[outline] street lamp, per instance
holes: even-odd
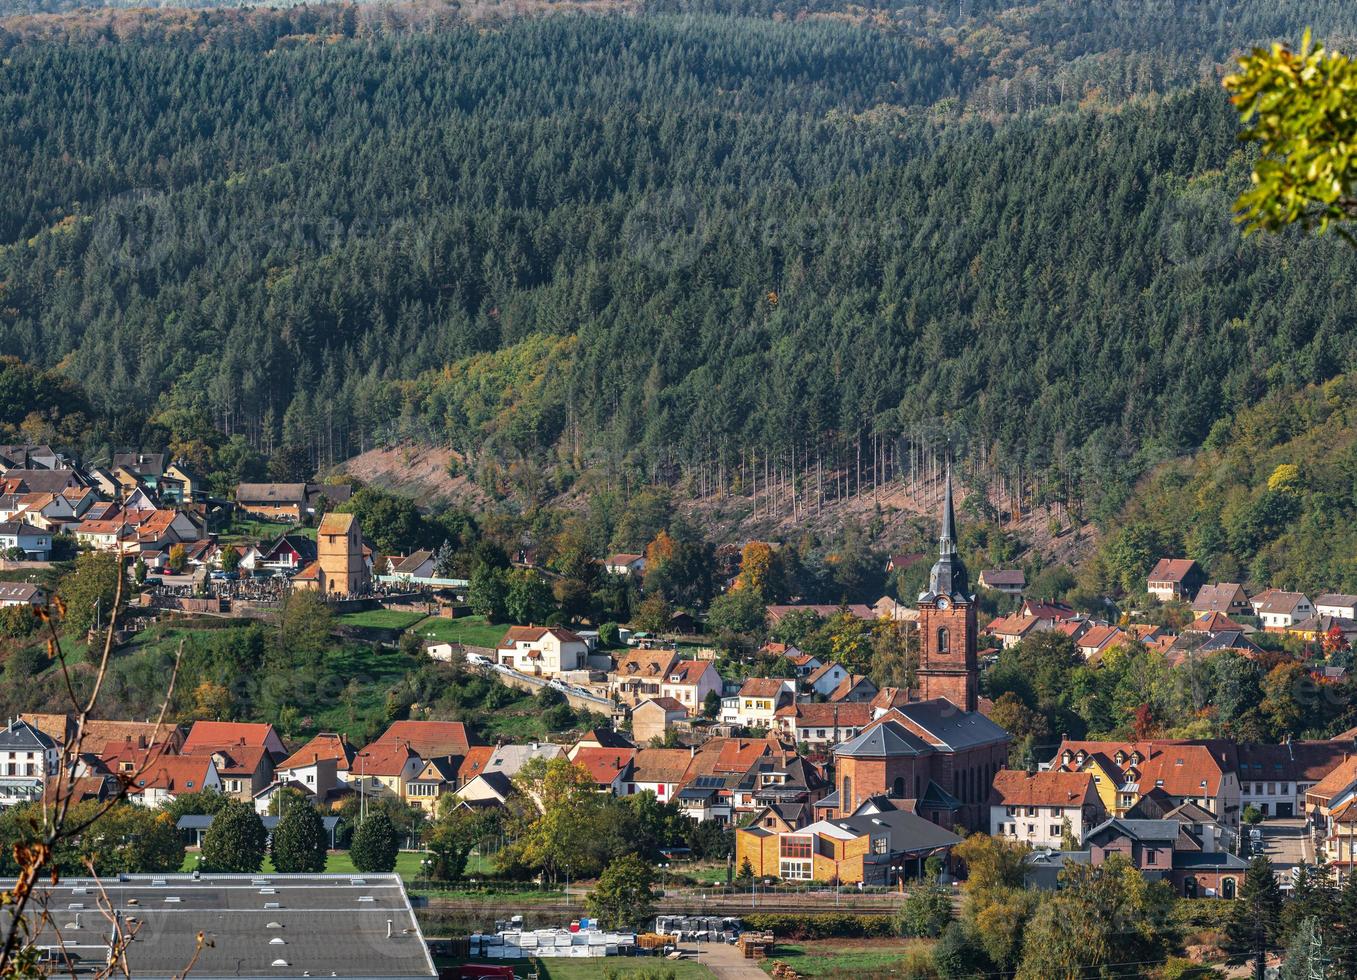
[[[658,865],[661,875],[661,886],[662,894],[667,894],[667,871],[670,865],[666,862]]]

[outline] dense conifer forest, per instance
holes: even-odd
[[[895,475],[917,461],[916,447],[945,436],[961,454],[1016,477],[1033,499],[1063,501],[1082,516],[1108,517],[1152,463],[1200,447],[1216,423],[1270,396],[1334,377],[1357,357],[1354,255],[1331,239],[1240,238],[1229,212],[1251,162],[1218,79],[1233,51],[1312,26],[1334,40],[1357,33],[1357,11],[1336,2],[959,3],[847,9],[828,1],[658,2],[617,12],[467,21],[456,13],[345,7],[17,17],[0,22],[0,177],[0,351],[48,373],[25,434],[67,436],[91,454],[136,442],[146,418],[173,429],[206,424],[309,471],[403,438],[454,447],[473,477],[543,499],[587,471],[634,483],[687,481],[701,492],[746,488],[772,472],[817,498],[849,472]],[[21,405],[1,420],[13,429],[26,418]]]

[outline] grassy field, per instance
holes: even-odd
[[[384,609],[377,609],[343,614],[334,617],[336,623],[354,626],[401,630],[408,629],[425,618],[423,613]]]
[[[457,643],[485,647],[496,647],[507,631],[507,627],[488,623],[483,616],[466,616],[453,619],[441,617],[429,617],[410,627],[423,639],[431,639],[438,642]]]
[[[773,955],[759,965],[769,973],[777,961],[784,962],[801,976],[845,980],[859,978],[897,976],[907,973],[904,966],[912,961],[926,962],[930,957],[931,942],[919,940],[850,940],[844,939],[777,945]]]
[[[244,519],[229,522],[218,533],[218,542],[223,543],[236,543],[242,541],[271,542],[283,534],[296,534],[315,539],[316,529],[285,522],[272,522]]]
[[[402,851],[397,855],[396,872],[407,882],[419,877],[420,860],[424,857],[424,852]],[[358,874],[357,870],[354,866],[347,851],[335,851],[327,855],[326,873],[339,874]],[[198,851],[187,853],[181,871],[190,872],[197,867]],[[275,873],[270,858],[266,855],[261,873],[268,874]]]

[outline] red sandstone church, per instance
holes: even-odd
[[[1010,734],[978,712],[977,617],[975,598],[970,592],[967,571],[957,552],[954,508],[949,472],[946,488],[938,558],[932,569],[928,590],[919,596],[920,663],[916,699],[885,712],[855,738],[835,748],[836,791],[816,804],[817,816],[830,819],[854,816],[867,801],[880,796],[941,826],[983,830],[988,828],[988,796],[994,775],[1007,764]]]

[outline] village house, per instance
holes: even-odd
[[[840,663],[830,662],[824,664],[807,675],[805,682],[807,689],[814,694],[827,697],[845,680],[849,677],[850,671]]]
[[[423,768],[423,761],[417,752],[406,742],[395,740],[373,742],[359,751],[351,764],[348,783],[353,792],[372,797],[393,797],[405,801],[408,782],[417,776]]]
[[[688,709],[672,697],[659,697],[646,699],[634,708],[631,713],[632,731],[637,743],[645,745],[656,739],[663,740],[673,725],[690,717]]]
[[[1125,742],[1067,741],[1059,746],[1051,768],[1069,772],[1089,771],[1094,766],[1103,773],[1114,774],[1117,786],[1108,811],[1113,817],[1122,817],[1152,788],[1161,789],[1179,804],[1192,800],[1211,814],[1221,825],[1234,830],[1238,829],[1242,807],[1240,782],[1231,758],[1233,744],[1219,741],[1197,742],[1163,741]],[[1105,804],[1108,797],[1100,791]]]
[[[873,703],[848,701],[841,703],[803,701],[785,705],[776,711],[777,727],[796,744],[805,744],[812,749],[825,749],[855,738],[875,717]]]
[[[734,723],[744,727],[770,730],[775,726],[777,709],[795,699],[794,683],[789,680],[774,678],[749,678],[742,685],[738,693],[738,701]]]
[[[1003,649],[1010,649],[1031,635],[1056,628],[1056,624],[1044,619],[1015,613],[1007,616],[996,617],[986,625],[985,632],[993,636]]]
[[[407,579],[427,579],[433,577],[435,566],[434,553],[429,550],[417,550],[406,556],[393,556],[388,561],[387,575]]]
[[[578,634],[561,627],[514,626],[509,628],[496,650],[496,659],[499,664],[529,675],[550,677],[587,667],[588,645]]]
[[[990,799],[990,835],[1007,837],[1036,847],[1063,848],[1067,839],[1077,848],[1085,834],[1103,820],[1105,813],[1091,773],[1051,771],[1034,773],[1005,769],[995,774]]]
[[[625,704],[637,704],[646,699],[661,696],[662,683],[679,661],[677,653],[670,648],[657,649],[633,648],[617,659],[616,665],[609,676],[609,693]]]
[[[263,745],[247,745],[237,744],[209,748],[201,747],[186,755],[210,757],[220,782],[220,789],[224,794],[246,802],[252,801],[257,793],[272,782],[274,773],[274,759]]]
[[[1094,625],[1085,630],[1075,642],[1076,647],[1086,660],[1096,660],[1113,647],[1132,641],[1134,638],[1116,626],[1104,625]]]
[[[1204,573],[1194,560],[1164,558],[1159,560],[1149,574],[1147,581],[1147,592],[1164,602],[1182,600],[1191,601],[1205,581]]]
[[[766,615],[769,628],[774,627],[789,615],[801,612],[811,613],[826,621],[845,612],[857,619],[867,622],[874,622],[877,618],[875,610],[870,606],[860,603],[841,606],[829,604],[772,604],[766,607]]]
[[[978,582],[982,587],[1008,595],[1016,596],[1021,595],[1026,587],[1025,574],[1021,569],[987,569],[980,572]]]
[[[138,774],[126,794],[130,802],[154,809],[181,796],[197,794],[206,790],[221,791],[222,787],[213,759],[210,755],[161,755],[152,761]]]
[[[1192,611],[1199,617],[1217,613],[1222,616],[1252,615],[1253,611],[1246,592],[1239,583],[1204,584],[1191,602]]]
[[[1316,614],[1323,616],[1328,616],[1350,620],[1357,620],[1357,595],[1326,593],[1316,597],[1313,603]]]
[[[268,723],[256,723],[209,721],[196,721],[190,728],[180,750],[181,754],[189,755],[226,746],[256,746],[264,748],[276,758],[283,758],[286,754],[285,746],[273,726]]]
[[[628,795],[628,787],[632,780],[632,762],[638,750],[634,748],[600,748],[580,747],[571,752],[570,761],[588,772],[598,791],[618,796]]]
[[[421,770],[412,778],[407,780],[404,797],[410,805],[418,808],[431,815],[436,814],[438,802],[443,795],[454,791],[456,787],[458,760],[454,757],[428,758]]]
[[[627,788],[628,795],[649,791],[655,794],[659,801],[666,802],[673,799],[682,785],[689,766],[695,754],[694,750],[686,748],[640,748],[633,758]]]
[[[1343,763],[1352,748],[1351,743],[1345,745],[1339,742],[1318,740],[1314,741],[1291,741],[1281,744],[1239,744],[1236,750],[1236,771],[1241,787],[1241,799],[1244,806],[1253,805],[1266,817],[1294,817],[1304,813],[1307,793]]]
[[[47,605],[48,597],[47,592],[40,586],[32,583],[4,582],[0,584],[0,608],[18,606],[25,606],[35,609],[43,608]]]
[[[1307,791],[1305,798],[1307,823],[1314,832],[1326,863],[1338,868],[1340,878],[1357,872],[1357,753],[1347,757],[1322,780]]]
[[[610,574],[621,575],[642,574],[646,566],[646,560],[643,554],[619,553],[609,556],[604,562],[604,570]]]
[[[397,741],[407,743],[424,759],[464,756],[474,742],[473,736],[465,724],[460,722],[406,719],[392,722],[377,740],[379,743]]]
[[[828,694],[827,701],[839,703],[868,702],[874,699],[878,692],[876,685],[866,675],[859,675],[850,673]]]
[[[660,696],[670,698],[685,706],[693,716],[701,713],[708,695],[714,693],[719,696],[722,690],[723,682],[713,662],[704,660],[685,660],[675,663],[660,680]]]
[[[242,483],[236,489],[236,507],[245,514],[267,520],[279,520],[299,523],[316,512],[316,506],[326,500],[332,505],[346,502],[353,492],[350,484],[266,483],[262,484]]]
[[[56,775],[60,759],[60,748],[53,738],[26,721],[11,719],[0,733],[0,808],[41,799],[47,779]]]
[[[21,520],[0,522],[0,555],[16,550],[23,552],[25,560],[45,561],[50,558],[52,545],[51,532]]]
[[[291,533],[282,535],[261,549],[254,563],[254,567],[260,570],[292,575],[314,562],[317,557],[317,549],[315,540],[301,533]]]
[[[1294,624],[1314,614],[1315,609],[1306,596],[1299,593],[1269,590],[1252,599],[1253,607],[1265,630],[1276,631],[1283,631]]]

